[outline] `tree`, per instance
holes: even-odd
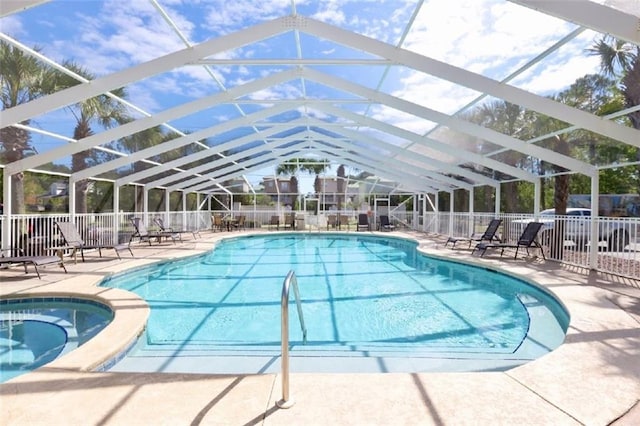
[[[555,101],[593,113],[598,114],[601,108],[609,102],[611,95],[612,81],[597,75],[588,75],[578,79],[569,87],[565,90],[552,97]],[[592,163],[598,163],[598,150],[600,146],[610,145],[611,141],[594,133],[579,129],[557,134],[540,143],[556,152],[565,156],[571,156]],[[556,215],[566,215],[570,186],[570,180],[576,177],[569,174],[567,169],[556,164],[545,166],[555,173],[554,207]],[[535,124],[538,134],[552,134],[567,127],[566,122],[538,114]],[[563,259],[564,241],[564,221],[560,220],[555,223],[554,230],[555,234],[551,240],[551,257],[557,259]],[[583,246],[586,241],[581,242]]]
[[[504,134],[524,140],[531,139],[531,134],[533,117],[532,113],[517,105],[504,101],[494,101],[483,104],[474,110],[473,109],[466,119]],[[532,201],[521,196],[520,188],[526,183],[511,181],[502,184],[503,194],[503,212],[517,212],[522,210],[522,206]],[[535,167],[531,159],[519,152],[512,150],[507,150],[496,155],[494,159],[515,167],[531,169]],[[503,174],[497,171],[492,171],[496,179],[503,179]],[[482,152],[483,147],[479,146],[477,151]]]
[[[35,58],[3,41],[0,41],[0,97],[3,110],[25,103],[54,91],[54,87],[51,83],[53,79],[53,71]],[[0,129],[0,139],[4,162],[9,163],[18,161],[35,152],[34,148],[31,144],[31,137],[29,131],[13,126]],[[11,195],[12,213],[21,214],[26,212],[26,208],[24,196],[24,173],[19,173],[11,176]],[[21,121],[21,125],[30,125],[30,120]],[[38,51],[37,47],[33,49]]]
[[[640,46],[605,35],[598,40],[591,48],[587,49],[590,54],[599,56],[600,58],[602,72],[607,76],[612,76],[618,79],[621,91],[624,96],[626,107],[629,108],[640,105]],[[640,111],[636,111],[628,115],[634,129],[640,129]]]
[[[295,210],[297,210],[299,206],[299,186],[297,177],[294,174],[290,179],[290,190],[293,195],[294,193],[294,202],[292,208]]]
[[[299,195],[299,184],[297,174],[300,170],[309,174],[315,174],[316,178],[314,184],[314,188],[317,194],[319,192],[316,186],[319,181],[319,174],[323,173],[328,167],[328,160],[318,160],[303,158],[295,158],[280,164],[276,168],[276,175],[283,176],[292,176],[291,181],[291,190],[295,195],[296,203]]]
[[[624,99],[624,107],[631,108],[640,105],[640,46],[606,35],[598,39],[592,47],[586,50],[591,54],[599,56],[600,60],[601,70],[604,75],[616,78],[619,83],[619,87]],[[640,111],[636,111],[627,115],[633,128],[640,130]],[[637,183],[636,190],[640,194],[640,166],[637,167],[635,179]],[[640,149],[636,149],[636,160],[640,161]]]
[[[298,185],[298,180],[296,175],[300,169],[299,164],[296,159],[296,162],[288,162],[280,164],[276,167],[276,175],[281,176],[290,176],[290,191],[293,195],[292,196],[293,198],[292,207],[295,211],[298,205],[299,190]]]
[[[158,125],[124,137],[118,141],[118,145],[121,150],[130,153],[134,153],[159,144],[167,140],[168,136],[164,134]],[[131,190],[121,195],[121,206],[130,211],[142,211],[143,205],[144,187],[135,185]],[[131,164],[131,173],[136,173],[144,170],[152,166],[141,161],[136,161]],[[154,176],[154,178],[161,178],[165,174]],[[120,176],[114,176],[115,179]],[[151,192],[148,196],[151,197]]]
[[[97,96],[74,104],[67,107],[75,117],[76,121],[73,138],[79,141],[94,134],[92,125],[97,124],[104,128],[109,128],[116,124],[125,122],[128,118],[126,105],[106,94],[102,94]],[[93,164],[97,163],[97,150],[86,150],[72,154],[72,172],[78,172]],[[82,213],[87,213],[87,193],[90,187],[89,179],[84,179],[75,183],[76,197],[75,212]],[[72,62],[65,62],[63,65],[72,72],[88,80],[92,80],[96,77],[86,69]],[[59,74],[56,84],[61,88],[66,88],[74,86],[80,83],[78,80],[66,74]],[[113,95],[122,98],[127,95],[122,87],[111,91]]]

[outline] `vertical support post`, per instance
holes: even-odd
[[[449,215],[449,228],[448,235],[451,236],[453,235],[454,225],[454,206],[455,208],[454,191],[452,190],[450,191],[449,192],[450,196]]]
[[[12,182],[11,175],[7,173],[7,169],[5,167],[3,177],[3,198],[4,202],[3,211],[4,219],[2,223],[2,235],[1,248],[4,250],[8,250],[11,245],[11,237],[12,203],[11,195],[12,191]]]
[[[186,209],[187,205],[187,197],[188,193],[184,191],[182,193],[182,224],[183,229],[189,229],[186,225],[187,215]],[[165,222],[168,223],[170,222]]]
[[[113,243],[118,245],[119,241],[119,233],[120,229],[119,229],[121,221],[120,202],[120,187],[114,180],[113,187],[113,210],[114,214],[113,233]],[[135,192],[134,197],[135,199]]]
[[[75,209],[76,203],[76,188],[75,184],[76,182],[72,175],[68,181],[69,206],[68,205],[69,210],[70,222],[75,223],[75,219],[76,213]]]
[[[439,200],[439,191],[434,194],[435,202],[435,232],[439,234],[441,232],[440,227],[440,221]]]
[[[422,196],[422,232],[426,232],[427,230],[427,197],[430,195],[425,192]]]
[[[469,214],[469,231],[470,229],[469,235],[471,235],[476,232],[475,231],[474,210],[474,189],[472,186],[469,190],[469,210],[468,208]]]
[[[540,207],[541,201],[540,203],[541,195],[541,189],[542,187],[540,178],[536,178],[534,184],[534,216],[536,217],[539,215],[540,211]]]
[[[418,204],[420,199],[419,194],[414,194],[413,197],[413,203],[412,201],[413,209],[413,214],[412,221],[413,227],[412,225],[413,230],[418,230],[418,225],[417,227],[419,215]]]
[[[169,189],[165,189],[165,200],[164,215],[167,217],[170,211],[170,197],[171,193],[170,193]]]
[[[501,184],[497,184],[495,188],[495,195],[494,212],[496,217],[499,217],[501,213]]]
[[[598,253],[599,229],[599,185],[599,174],[596,172],[591,178],[591,216],[590,231],[591,239],[589,253],[589,268],[593,270],[597,269]]]
[[[195,222],[191,228],[192,229],[200,229],[201,217],[201,204],[200,206],[201,200],[201,196],[200,192],[196,192],[196,207],[195,218]]]
[[[149,188],[145,185],[143,188],[143,214],[142,214],[146,225],[147,219],[149,207]]]

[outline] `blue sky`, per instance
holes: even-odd
[[[106,75],[184,48],[186,44],[162,17],[153,1],[141,0],[76,1],[70,0],[55,0],[0,20],[0,31],[30,47],[39,46],[45,55],[58,62],[70,59],[84,66],[97,76]],[[507,76],[575,29],[574,25],[503,0],[425,0],[400,47],[500,80]],[[203,67],[187,66],[143,80],[127,87],[128,100],[146,112],[152,113],[280,71],[282,66],[238,66],[212,67],[208,73]],[[188,42],[194,44],[292,13],[292,0],[260,1],[158,0],[157,4],[165,11]],[[413,0],[399,1],[352,1],[348,0],[310,1],[295,0],[295,12],[396,45],[419,2]],[[440,111],[451,114],[477,96],[476,92],[403,67],[393,67],[385,74],[383,68],[341,67],[323,67],[326,72]],[[585,31],[574,40],[514,80],[510,84],[543,95],[552,94],[566,87],[579,77],[598,70],[597,58],[582,53],[596,37],[591,31]],[[294,33],[287,33],[221,54],[217,58],[296,58]],[[261,109],[258,104],[223,105],[170,123],[181,131],[192,132]],[[421,134],[429,131],[432,124],[384,106],[352,105],[353,110]],[[251,95],[256,100],[274,97],[299,97],[304,92],[309,98],[348,97],[346,93],[330,93],[327,87],[315,84],[286,83]],[[369,56],[336,44],[301,33],[302,56],[308,58]],[[33,126],[72,137],[74,121],[67,111],[59,110],[34,119]],[[35,134],[33,140],[40,153],[66,142]],[[248,177],[251,182],[259,181],[261,175],[274,173],[272,169]],[[304,188],[310,188],[308,180],[303,179]]]

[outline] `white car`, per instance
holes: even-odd
[[[565,225],[565,241],[572,242],[568,245],[575,246],[578,250],[583,250],[591,240],[591,210],[587,208],[567,208],[566,215],[556,216],[555,209],[549,209],[541,211],[537,220],[545,224],[540,231],[540,242],[544,245],[549,245],[557,221],[563,221]],[[599,240],[605,243],[608,250],[613,251],[623,251],[630,241],[630,223],[623,219],[615,218],[598,218],[598,230]],[[532,220],[526,220],[524,221],[513,221],[524,223]]]

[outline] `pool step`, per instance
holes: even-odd
[[[384,356],[380,354],[369,356],[348,356],[338,353],[292,353],[290,355],[290,372],[295,373],[386,373],[442,371],[456,372],[475,371],[503,371],[520,365],[531,360],[498,355],[482,357],[460,354],[433,353],[428,356]],[[147,352],[129,356],[113,367],[110,371],[123,372],[159,372],[221,374],[254,374],[277,373],[281,372],[280,353],[269,356],[265,354],[238,353],[228,354],[206,354],[182,353],[178,356],[164,356]]]
[[[290,350],[290,368],[292,372],[342,373],[353,372],[404,372],[427,371],[500,371],[514,367],[533,359],[510,353],[504,349],[490,348],[481,350],[468,348],[415,348],[411,349],[380,345],[309,346],[293,345]],[[183,345],[169,344],[150,347],[138,347],[109,371],[124,372],[168,372],[222,374],[248,374],[277,373],[281,370],[279,345],[249,344],[245,343],[241,345],[236,343],[218,344],[195,344]]]

